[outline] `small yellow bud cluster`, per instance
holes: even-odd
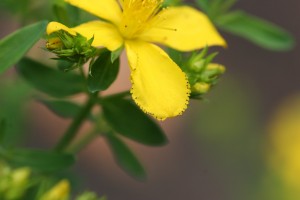
[[[31,169],[27,167],[23,167],[15,169],[13,169],[5,163],[0,160],[0,200],[19,200],[27,198],[28,192],[36,183],[33,176],[31,176]],[[44,200],[71,200],[70,188],[70,184],[68,180],[64,179],[49,188],[43,188],[43,190],[39,190],[35,199]],[[96,195],[98,194],[91,192],[87,191],[74,198],[76,200],[106,200],[105,196],[101,197],[101,198]]]
[[[4,163],[0,162],[0,199],[6,200],[7,198],[8,200],[15,199],[21,199],[21,198],[24,194],[28,188],[28,182],[31,171],[30,169],[26,167],[20,168],[13,170],[8,166]]]
[[[200,98],[205,94],[210,91],[211,88],[218,82],[219,78],[225,71],[225,67],[219,64],[211,63],[211,62],[217,54],[216,53],[206,56],[207,54],[208,49],[206,47],[203,51],[198,54],[193,54],[185,65],[183,69],[186,74],[187,74],[191,88],[191,97],[194,98]]]

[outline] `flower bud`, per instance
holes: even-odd
[[[58,30],[60,31],[55,32],[50,35],[48,40],[46,44],[46,48],[51,52],[57,55],[60,58],[57,60],[66,60],[79,66],[86,62],[91,58],[95,56],[97,52],[96,48],[92,46],[93,38],[89,39],[89,40],[83,36],[79,34],[75,35],[71,35],[71,34],[63,30]],[[74,69],[73,65],[70,69]]]
[[[69,199],[70,187],[70,185],[68,181],[66,180],[62,180],[58,183],[42,196],[40,200],[65,200]]]
[[[12,171],[9,176],[7,183],[8,188],[5,193],[5,195],[4,195],[6,199],[17,199],[21,198],[24,194],[28,187],[29,179],[31,172],[31,171],[29,168],[25,167],[24,168],[20,168]]]
[[[100,198],[98,197],[96,193],[87,191],[88,192],[85,192],[77,197],[76,200],[106,200],[106,197],[104,196]]]
[[[203,83],[199,82],[195,84],[191,87],[191,90],[193,94],[199,94],[197,95],[202,94],[203,94],[207,93],[210,89],[210,85],[206,83]]]

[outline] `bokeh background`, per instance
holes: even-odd
[[[135,151],[147,170],[148,176],[147,181],[138,181],[124,173],[116,164],[108,147],[103,139],[98,139],[81,152],[74,170],[76,176],[80,177],[81,184],[101,194],[106,194],[110,199],[141,200],[189,199],[218,200],[295,200],[300,199],[300,50],[298,42],[300,38],[299,12],[300,6],[300,0],[288,0],[284,1],[274,0],[240,0],[235,7],[241,9],[279,25],[289,31],[296,38],[296,45],[291,51],[283,52],[274,52],[260,48],[243,39],[221,32],[229,44],[228,49],[216,49],[220,52],[216,61],[226,66],[227,71],[220,82],[203,101],[192,100],[188,110],[183,116],[160,123],[169,138],[169,144],[163,147],[155,148],[140,145],[133,142],[127,141]],[[40,104],[32,100],[21,107],[18,101],[10,101],[13,99],[21,99],[28,95],[28,87],[12,69],[0,76],[0,79],[5,80],[0,87],[0,94],[1,112],[7,110],[14,115],[15,111],[24,110],[26,133],[25,137],[28,146],[44,148],[52,147],[70,122],[57,117]],[[22,25],[23,21],[4,5],[0,4],[0,39]],[[117,81],[110,89],[111,93],[129,88],[128,69],[124,63]],[[30,15],[39,14],[41,18],[51,11],[40,10],[39,5],[47,1],[36,1],[33,11],[23,11]],[[36,58],[42,57],[46,53],[40,48],[45,44],[41,42],[28,54]],[[11,99],[6,99],[1,96],[10,93]],[[21,120],[22,116],[17,115],[14,119]],[[22,5],[20,4],[18,9],[22,9]]]

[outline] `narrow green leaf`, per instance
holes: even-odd
[[[291,49],[294,45],[294,39],[288,32],[277,26],[259,18],[254,16],[249,15],[244,12],[240,11],[236,11],[222,16],[216,20],[217,25],[222,29],[238,36],[243,37],[260,46],[269,50],[282,51]]]
[[[106,135],[106,137],[111,148],[114,154],[115,159],[121,168],[123,168],[126,172],[134,177],[142,180],[146,178],[146,173],[143,167],[139,161],[133,153],[124,142],[115,135],[111,133],[110,133]]]
[[[54,171],[58,171],[67,168],[71,166],[75,163],[75,158],[73,155],[64,153],[45,151],[40,150],[24,149],[16,149],[6,154],[7,159],[12,163],[16,165],[23,166],[27,166],[35,169],[39,171],[47,172]]]
[[[204,11],[207,12],[209,9],[209,0],[196,0],[197,5]]]
[[[119,57],[121,54],[124,48],[124,46],[122,46],[116,50],[112,52],[111,53],[111,61],[113,64],[118,57],[119,59]]]
[[[100,55],[94,63],[90,66],[90,70],[88,78],[88,87],[89,91],[93,93],[99,91],[105,90],[113,83],[117,76],[119,71],[119,59],[117,59],[113,62],[111,62],[111,52],[107,51],[102,52]]]
[[[6,120],[5,119],[1,119],[0,122],[0,145],[1,145],[5,136],[6,130]]]
[[[167,139],[160,127],[144,113],[134,104],[128,100],[116,98],[108,98],[103,101],[103,109],[104,115],[108,122],[114,129],[116,131],[124,136],[146,145],[157,146],[163,145],[167,143]]]
[[[59,116],[65,118],[72,118],[76,116],[80,111],[81,107],[79,105],[72,102],[59,100],[49,100],[51,101],[45,100],[41,100],[42,103],[49,109]]]
[[[42,36],[45,32],[46,24],[47,26],[47,21],[42,21],[35,24],[30,25],[18,30],[6,37],[0,40],[0,73],[4,72],[7,69],[12,66],[20,60],[24,55]]]
[[[37,89],[52,96],[57,97],[64,97],[77,94],[82,92],[85,90],[83,80],[81,76],[77,74],[70,72],[63,72],[46,66],[31,59],[27,58],[23,58],[17,65],[17,68],[21,75],[32,85]]]

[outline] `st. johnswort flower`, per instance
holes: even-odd
[[[208,46],[216,45],[225,46],[225,42],[205,15],[199,11],[187,6],[173,7],[161,9],[162,0],[65,0],[71,4],[101,18],[101,20],[92,21],[85,23],[73,28],[69,28],[64,25],[57,22],[50,22],[47,28],[47,35],[62,29],[74,35],[78,33],[88,38],[94,37],[92,46],[103,46],[107,48],[111,51],[115,51],[123,46],[125,47],[131,71],[131,79],[132,85],[131,92],[134,100],[144,112],[148,113],[161,120],[181,114],[186,108],[188,103],[190,92],[190,87],[186,76],[182,71],[169,57],[161,48],[151,43],[159,43],[181,51],[190,51]]]

